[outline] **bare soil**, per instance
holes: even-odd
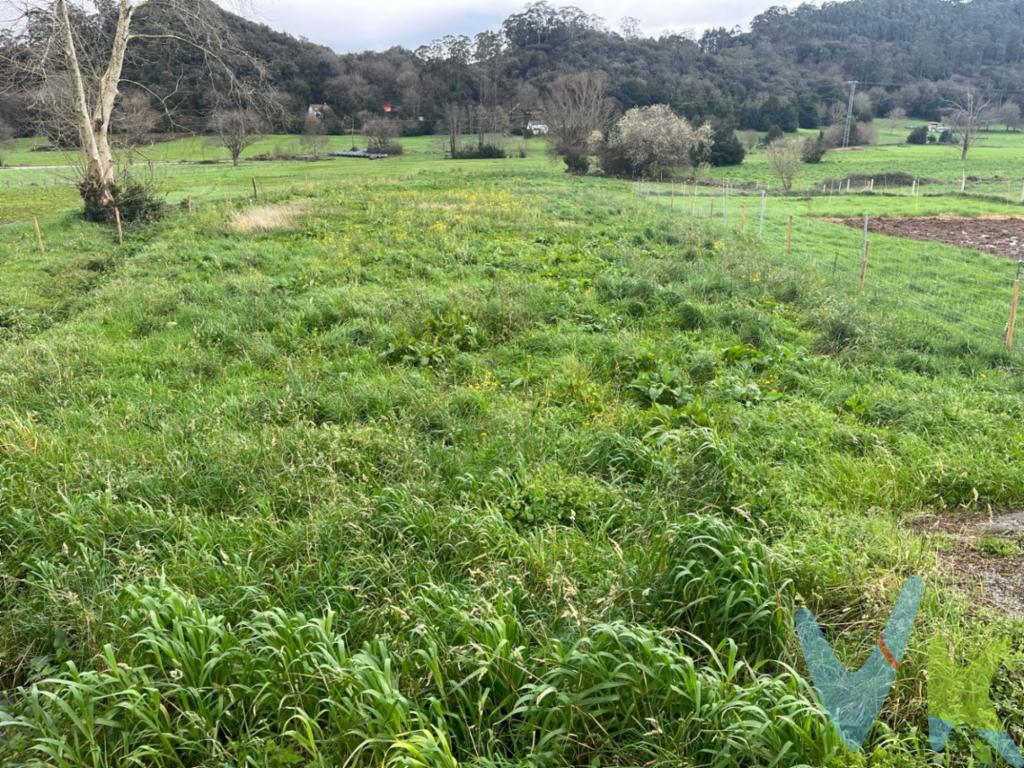
[[[1024,616],[1024,511],[1014,511],[980,517],[945,517],[923,518],[914,522],[914,527],[925,536],[941,536],[937,557],[940,570],[953,586],[975,599],[976,605],[991,608],[1005,615]]]
[[[925,241],[939,242],[1014,259],[1024,257],[1024,217],[943,217],[882,217],[871,219],[869,223],[869,234],[873,232],[893,236]],[[863,228],[863,218],[832,220],[857,229]]]

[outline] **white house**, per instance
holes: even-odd
[[[548,135],[549,131],[549,127],[545,124],[538,121],[531,120],[527,124],[526,129],[532,136]]]

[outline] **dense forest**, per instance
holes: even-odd
[[[212,7],[233,50],[246,53],[229,62],[240,75],[276,97],[278,129],[298,128],[309,103],[329,104],[333,130],[342,131],[389,105],[408,133],[439,131],[454,107],[515,129],[534,114],[546,84],[564,72],[597,69],[607,74],[611,97],[623,108],[665,103],[690,119],[719,119],[749,130],[812,128],[829,124],[845,113],[849,80],[858,81],[855,109],[860,120],[901,111],[912,117],[938,119],[948,96],[970,83],[982,88],[996,104],[1007,104],[1014,115],[1024,73],[1024,0],[851,0],[793,9],[771,8],[754,19],[748,30],[711,29],[697,40],[680,34],[648,39],[631,30],[618,30],[577,8],[535,3],[506,19],[499,29],[472,36],[449,36],[418,48],[341,54]],[[224,95],[205,69],[206,59],[185,42],[143,38],[131,49],[126,81],[147,84],[147,96],[160,110],[162,131],[199,131]],[[33,132],[33,99],[10,87],[0,90],[0,118],[21,133]],[[0,62],[14,61],[33,44],[30,31],[0,33]],[[99,40],[108,28],[107,5],[101,2],[94,26]],[[159,13],[143,14],[140,24],[161,25]],[[14,79],[0,63],[0,78],[12,84]]]

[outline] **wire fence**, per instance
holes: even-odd
[[[750,187],[716,186],[694,183],[636,181],[635,195],[656,201],[673,215],[714,224],[725,238],[746,238],[762,257],[749,277],[763,279],[770,270],[797,272],[804,284],[845,300],[845,304],[861,313],[869,326],[881,328],[905,348],[926,352],[938,348],[997,353],[1020,350],[1019,334],[1014,344],[1015,304],[1019,295],[1021,252],[996,255],[930,241],[879,235],[872,212],[878,201],[875,195],[834,192],[843,196],[842,205],[832,205],[825,193],[785,196]],[[9,245],[21,244],[45,252],[48,240],[62,235],[47,232],[48,219],[42,223],[33,215],[35,192],[47,193],[59,185],[63,194],[73,195],[65,180],[55,176],[19,193],[26,197],[25,209],[0,226]],[[241,177],[229,186],[206,190],[212,197],[204,202],[231,209],[234,205],[264,199],[264,181]],[[267,186],[277,194],[315,188],[293,178],[269,178]],[[182,193],[177,203],[186,215],[193,211],[193,199]],[[125,233],[117,231],[115,242],[123,241]]]
[[[877,230],[880,223],[870,213],[829,215],[829,207],[807,196],[772,196],[765,190],[708,187],[696,184],[636,182],[636,194],[652,199],[688,218],[703,220],[721,229],[722,237],[749,238],[753,247],[763,243],[757,277],[763,280],[768,269],[796,271],[806,286],[820,289],[860,313],[869,325],[884,329],[890,340],[912,351],[947,350],[999,354],[1020,349],[1020,339],[1014,340],[1023,252],[997,255],[932,240],[887,236]],[[872,196],[861,194],[862,210],[871,211]]]

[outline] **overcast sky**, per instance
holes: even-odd
[[[446,34],[472,34],[487,29],[496,29],[504,18],[523,9],[526,0],[497,0],[477,2],[466,0],[386,0],[351,2],[347,0],[254,0],[252,17],[272,27],[328,46],[339,52],[373,49],[381,50],[397,44],[412,48]],[[573,3],[553,2],[554,5],[574,5],[604,18],[615,28],[626,15],[637,18],[645,32],[656,34],[669,31],[694,31],[698,34],[708,27],[746,25],[752,17],[769,6],[788,4],[785,0],[677,0],[642,0],[618,2],[611,0],[581,0]]]

